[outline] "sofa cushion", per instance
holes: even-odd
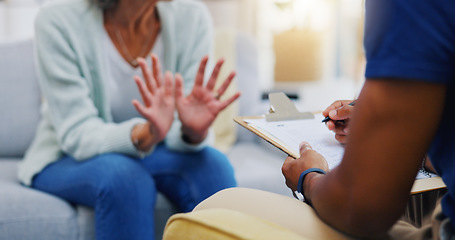
[[[68,203],[48,194],[20,185],[16,179],[16,172],[18,161],[14,158],[9,158],[0,160],[0,236],[4,239],[77,239],[77,221],[75,209]]]
[[[285,184],[285,180],[281,171],[281,167],[287,155],[270,144],[262,140],[257,142],[243,142],[234,145],[227,155],[233,166],[236,178],[239,186],[263,190],[272,192],[288,196],[292,196],[290,189]]]
[[[32,140],[39,118],[40,93],[36,77],[34,65],[33,42],[30,38],[25,40],[8,43],[0,43],[0,104],[0,110],[1,114],[0,121],[0,157],[11,156],[22,156]]]
[[[17,169],[20,158],[16,158],[10,157],[8,158],[0,158],[0,181],[3,181],[14,182],[18,184],[20,183],[17,179]]]
[[[0,236],[5,239],[72,239],[76,240],[78,235],[78,230],[76,217],[76,213],[73,207],[68,203],[48,194],[24,187],[16,183],[4,180],[0,180],[0,208]]]

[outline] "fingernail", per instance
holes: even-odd
[[[311,148],[311,147],[308,142],[304,142],[306,141],[302,142],[299,144],[299,148],[306,147]]]
[[[336,117],[337,115],[337,110],[331,110],[329,113],[329,117],[332,118]]]

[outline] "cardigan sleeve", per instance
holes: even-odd
[[[110,122],[101,116],[102,109],[107,103],[99,100],[103,98],[103,89],[99,89],[102,81],[94,76],[86,59],[91,56],[85,56],[81,42],[86,41],[80,32],[82,28],[76,14],[67,16],[54,7],[50,8],[43,7],[35,20],[35,43],[38,78],[43,95],[49,107],[49,113],[52,125],[56,133],[58,143],[61,150],[79,160],[83,160],[99,154],[111,152],[123,153],[139,157],[141,153],[136,150],[130,138],[130,132],[135,125],[144,121],[138,118],[117,124]],[[97,32],[90,32],[91,35]],[[94,24],[100,24],[93,21]]]

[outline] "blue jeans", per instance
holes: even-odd
[[[191,211],[198,203],[214,193],[222,189],[236,186],[232,167],[225,155],[212,148],[208,147],[199,152],[189,153],[173,152],[166,148],[164,144],[159,144],[152,154],[142,159],[115,153],[100,155],[84,161],[77,161],[69,156],[65,156],[56,162],[49,165],[40,173],[34,177],[32,187],[55,195],[72,203],[93,207],[95,211],[96,235],[97,240],[110,239],[154,239],[154,210],[157,192],[161,192],[183,212]]]

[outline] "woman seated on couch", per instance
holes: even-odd
[[[154,208],[157,192],[162,192],[182,211],[189,211],[202,200],[221,189],[236,186],[233,170],[228,160],[223,154],[208,146],[210,139],[210,127],[218,113],[239,97],[239,92],[225,101],[218,100],[229,85],[235,74],[231,73],[219,89],[213,90],[223,60],[218,61],[208,82],[204,85],[204,74],[211,45],[211,22],[208,12],[201,3],[181,0],[163,2],[136,0],[71,0],[51,2],[42,8],[36,19],[36,52],[40,86],[45,99],[42,105],[42,118],[33,141],[19,170],[19,178],[23,184],[55,195],[73,203],[93,207],[95,211],[97,239],[154,239]],[[145,59],[150,53],[154,53],[153,57]],[[170,71],[163,75],[161,69]],[[171,72],[176,73],[175,80]]]

